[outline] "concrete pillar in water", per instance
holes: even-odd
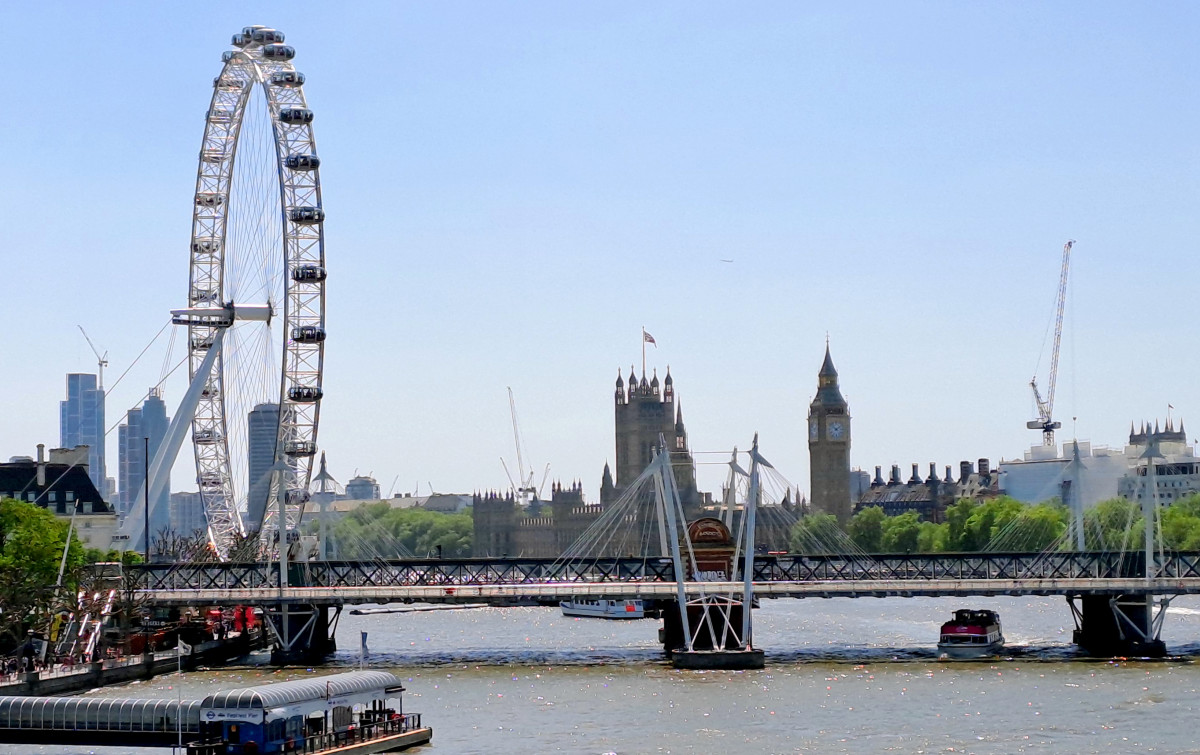
[[[272,641],[271,664],[276,665],[287,665],[320,661],[336,652],[335,630],[341,610],[341,606],[297,606],[281,604],[265,608],[265,619],[270,629]]]
[[[1153,596],[1122,596],[1110,594],[1067,596],[1076,624],[1073,640],[1091,655],[1104,657],[1111,656],[1161,657],[1166,655],[1165,643],[1159,638],[1161,627],[1161,613],[1156,616]],[[1165,602],[1160,607],[1160,611],[1165,611]]]
[[[688,618],[690,627],[693,632],[699,631],[694,640],[693,649],[698,651],[725,650],[738,650],[742,648],[739,637],[743,620],[742,605],[734,605],[728,608],[728,622],[724,612],[717,607],[693,605],[688,607]],[[662,611],[663,625],[659,633],[659,638],[668,656],[677,650],[686,649],[687,643],[680,614],[673,605]],[[708,621],[705,620],[705,612],[708,616]]]

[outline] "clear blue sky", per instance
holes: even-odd
[[[232,33],[255,22],[285,30],[317,119],[329,263],[327,368],[320,440],[337,478],[371,470],[385,488],[462,491],[507,485],[498,457],[513,458],[506,386],[514,387],[529,456],[595,495],[613,444],[612,390],[617,370],[639,360],[643,324],[659,342],[648,356],[661,375],[670,363],[694,449],[721,452],[761,432],[763,452],[793,482],[809,486],[804,421],[828,331],[853,418],[852,464],[864,467],[1018,456],[1033,440],[1029,389],[1052,310],[1063,241],[1077,239],[1056,414],[1084,440],[1119,445],[1132,419],[1162,417],[1169,403],[1200,431],[1193,301],[1197,278],[1198,5],[1188,3],[304,3],[88,3],[6,3],[0,11],[0,65],[6,73],[0,144],[4,147],[0,369],[0,456],[32,453],[35,443],[56,444],[65,373],[95,367],[77,322],[111,355],[110,376],[120,374],[187,294],[187,245],[197,153],[211,86]],[[157,378],[165,355],[158,348],[109,397],[110,423]],[[703,467],[702,487],[717,487],[720,468]]]

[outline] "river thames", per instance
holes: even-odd
[[[765,601],[755,615],[755,637],[768,654],[765,670],[745,672],[680,672],[667,667],[657,643],[658,621],[611,622],[565,618],[550,608],[483,608],[342,617],[338,637],[343,649],[323,668],[274,669],[257,656],[241,667],[166,676],[89,693],[109,697],[200,697],[216,690],[357,667],[360,631],[368,632],[368,667],[396,672],[406,681],[405,707],[434,727],[433,745],[413,752],[500,753],[1019,753],[1200,752],[1200,740],[1190,728],[1200,704],[1200,598],[1175,601],[1162,631],[1173,657],[1160,661],[1095,660],[1082,657],[1071,644],[1072,618],[1062,598],[1012,597],[984,599],[858,599]],[[958,607],[994,608],[1000,612],[1008,642],[1006,657],[986,662],[938,660],[935,649],[939,625]],[[112,748],[0,746],[0,753],[116,753]],[[163,753],[163,749],[125,750],[120,752]]]

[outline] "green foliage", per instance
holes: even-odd
[[[1067,508],[1059,503],[1048,502],[1023,509],[1016,520],[1014,529],[1003,540],[1003,549],[1016,552],[1037,552],[1049,548],[1065,534],[1070,521],[1070,514]]]
[[[868,507],[853,515],[845,530],[853,544],[867,553],[921,553],[997,551],[1034,554],[1057,546],[1072,548],[1067,537],[1071,514],[1058,497],[1036,505],[1025,504],[1005,495],[983,501],[962,499],[947,507],[942,523],[920,522],[915,511],[889,517],[878,507]],[[1084,514],[1085,547],[1090,550],[1140,551],[1144,541],[1144,527],[1140,504],[1119,497],[1098,503]],[[1200,551],[1200,492],[1160,509],[1163,549],[1174,551]],[[793,552],[811,554],[846,553],[845,537],[838,532],[836,522],[830,515],[810,515],[792,527],[791,542]]]
[[[947,550],[946,544],[948,533],[946,526],[928,522],[922,522],[919,527],[917,553],[928,553],[943,552]]]
[[[330,534],[339,558],[354,559],[395,558],[404,555],[401,545],[417,557],[434,556],[441,545],[441,555],[446,558],[465,557],[470,555],[473,537],[473,525],[470,513],[449,514],[413,508],[405,509],[393,509],[385,502],[361,506],[342,517],[332,528]],[[313,522],[309,524],[310,531],[315,532],[319,525]]]
[[[1085,544],[1089,550],[1125,550],[1131,548],[1139,548],[1143,535],[1142,519],[1139,505],[1124,498],[1113,498],[1099,503],[1084,514]]]
[[[809,555],[824,555],[835,554],[839,552],[838,544],[841,536],[835,515],[830,514],[811,514],[800,519],[792,528],[790,540],[791,552]]]
[[[884,524],[888,518],[881,507],[874,506],[863,509],[852,517],[848,524],[847,531],[851,538],[858,547],[869,553],[880,552],[883,540]]]
[[[846,531],[853,544],[867,553],[908,553],[975,552],[987,549],[1020,552],[1038,552],[1054,545],[1065,533],[1069,522],[1069,511],[1056,499],[1031,507],[1005,495],[980,502],[964,498],[947,507],[943,523],[922,522],[915,511],[888,517],[880,507],[868,507],[855,514],[848,523]],[[839,542],[832,517],[810,516],[796,525],[792,532],[792,551],[808,553],[837,552],[830,545]],[[1200,526],[1200,495],[1192,510]],[[826,545],[823,549],[814,544]]]
[[[1200,494],[1195,494],[1176,502],[1162,511],[1161,523],[1164,547],[1171,550],[1200,550]]]
[[[892,517],[888,517],[883,530],[882,541],[882,551],[889,553],[912,553],[918,550],[920,522],[916,512],[911,511]]]
[[[48,511],[35,504],[11,499],[0,500],[0,648],[9,648],[23,640],[28,629],[45,626],[58,598],[55,586],[67,536],[68,523],[57,519]],[[84,563],[84,548],[72,534],[64,577],[65,592],[73,591],[75,570]]]
[[[83,563],[87,564],[119,562],[126,566],[139,564],[143,562],[142,554],[134,551],[110,549],[106,551],[89,547],[83,551]]]

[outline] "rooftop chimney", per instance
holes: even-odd
[[[875,466],[875,477],[872,483],[871,482],[872,487],[881,486],[885,485],[885,482],[882,477],[881,472],[881,466]]]
[[[990,474],[990,464],[989,459],[985,458],[980,458],[978,461],[978,467],[980,476],[986,476]]]
[[[939,482],[936,472],[936,462],[929,462],[929,475],[926,482],[930,483]]]
[[[912,463],[912,474],[908,482],[910,484],[920,484],[922,480],[921,479],[919,473],[919,467],[918,463]]]
[[[36,474],[37,480],[37,486],[44,489],[46,482],[45,444],[37,444],[37,470]]]
[[[959,482],[964,483],[968,482],[969,478],[973,473],[973,464],[969,461],[960,461],[960,477]]]
[[[900,475],[899,466],[894,464],[891,469],[891,476],[889,481],[889,485],[897,485],[901,483]]]

